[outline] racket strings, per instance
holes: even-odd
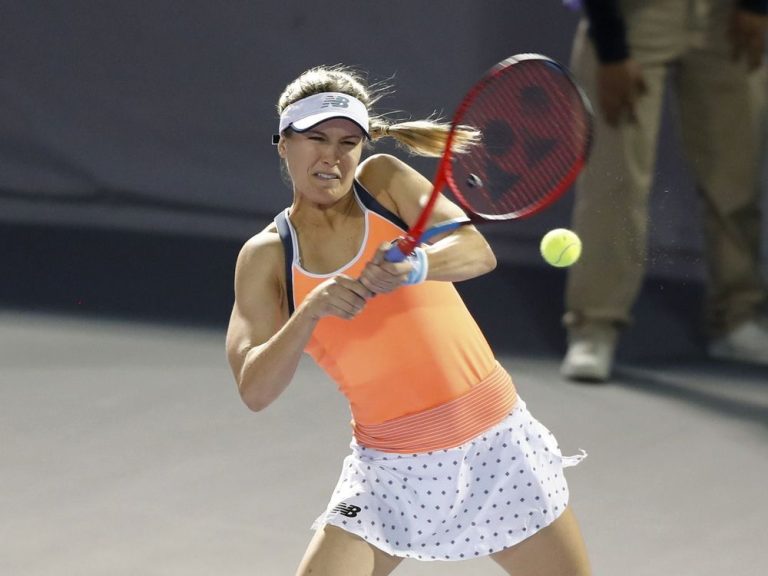
[[[565,73],[547,61],[513,65],[507,74],[501,74],[485,84],[477,93],[471,105],[466,110],[461,122],[477,127],[482,133],[482,141],[470,153],[456,156],[452,166],[450,184],[459,201],[474,213],[484,216],[506,218],[523,216],[554,200],[571,184],[586,157],[591,129],[591,117],[580,93]]]

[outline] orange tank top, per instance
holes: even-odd
[[[453,285],[448,282],[428,281],[418,285],[401,287],[397,291],[370,299],[362,312],[351,321],[327,316],[318,322],[306,350],[336,383],[348,400],[356,427],[375,426],[425,412],[447,405],[454,405],[480,383],[492,381],[505,388],[507,396],[514,396],[514,388],[507,374],[500,367],[487,341]],[[306,271],[301,266],[297,236],[290,221],[288,208],[275,219],[286,253],[286,276],[290,313],[297,307],[311,290],[328,278],[341,274],[356,278],[381,244],[402,236],[408,225],[382,205],[356,181],[354,192],[365,217],[364,240],[356,257],[338,270],[328,274],[317,274]],[[498,384],[500,369],[504,376],[502,384]]]

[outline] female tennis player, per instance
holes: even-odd
[[[298,569],[299,576],[385,576],[404,559],[453,561],[489,556],[511,575],[583,576],[590,573],[586,551],[571,507],[563,468],[577,463],[581,456],[563,457],[552,434],[531,415],[451,283],[489,273],[497,262],[487,242],[473,226],[464,226],[419,248],[408,259],[394,264],[383,258],[388,245],[412,226],[432,188],[430,181],[392,155],[363,156],[375,141],[388,135],[414,154],[440,156],[449,126],[429,120],[397,123],[371,112],[382,90],[367,86],[361,73],[340,66],[311,69],[289,84],[280,97],[277,150],[292,185],[293,202],[274,222],[246,242],[238,258],[235,274],[235,300],[227,336],[227,354],[243,401],[256,412],[265,408],[289,385],[305,350],[333,378],[349,401],[353,418],[351,450],[327,506],[314,523],[315,534]],[[441,196],[431,217],[436,222],[463,215],[458,206]],[[470,148],[479,135],[468,127],[460,129],[453,140],[457,152]]]

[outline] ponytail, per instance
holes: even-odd
[[[393,137],[400,146],[417,155],[431,157],[438,157],[442,156],[450,130],[450,124],[431,119],[390,123],[381,117],[371,118],[370,129],[371,138],[374,142],[384,137]],[[452,150],[456,153],[464,153],[480,141],[481,133],[475,128],[464,125],[458,125],[455,131],[452,143]]]

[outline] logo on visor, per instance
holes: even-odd
[[[342,96],[327,96],[323,101],[321,108],[326,108],[330,107],[339,108],[349,108],[349,99]]]

